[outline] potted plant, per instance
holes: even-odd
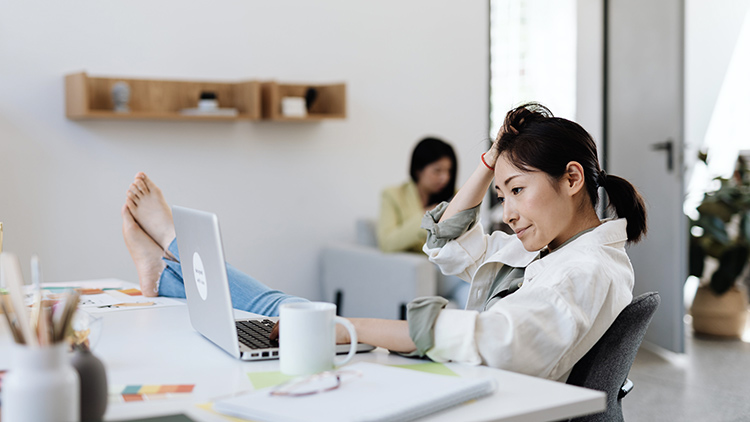
[[[748,260],[750,256],[750,176],[745,159],[739,157],[734,175],[730,179],[717,178],[717,189],[706,193],[697,210],[700,216],[695,220],[691,220],[689,269],[690,275],[701,278],[701,284],[698,289],[691,310],[694,330],[698,333],[729,337],[742,337],[746,323],[748,304],[747,289],[741,281],[747,280]],[[707,155],[703,153],[698,157],[705,162]]]

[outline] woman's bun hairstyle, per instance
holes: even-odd
[[[578,124],[569,120],[553,116],[552,112],[546,107],[537,103],[527,103],[509,111],[498,134],[495,146],[499,157],[503,154],[514,166],[524,171],[542,171],[557,181],[565,174],[568,164],[574,161],[580,164],[584,170],[585,187],[591,203],[595,207],[598,201],[597,187],[604,188],[609,198],[609,207],[613,208],[618,217],[627,219],[627,234],[629,242],[638,242],[647,231],[645,202],[634,186],[623,178],[607,174],[600,168],[596,145],[591,136]]]

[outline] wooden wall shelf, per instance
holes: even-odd
[[[233,83],[155,80],[96,77],[90,77],[84,72],[67,75],[65,79],[66,95],[66,114],[68,118],[76,120],[95,119],[137,119],[160,120],[256,120],[260,118],[260,83],[255,81]],[[196,107],[202,91],[211,91],[216,93],[220,108],[236,108],[238,112],[237,116],[209,115],[184,115],[179,112],[184,109]],[[121,81],[126,82],[130,87],[130,112],[115,112],[111,94],[112,85]]]
[[[277,121],[319,121],[327,119],[346,119],[346,87],[345,83],[331,84],[292,84],[271,82],[245,81],[236,83],[160,80],[102,77],[90,77],[84,71],[65,76],[66,102],[66,117],[75,120],[171,120],[214,121],[255,120],[263,119]],[[220,108],[234,108],[238,110],[237,116],[213,115],[183,115],[180,110],[196,107],[202,91],[211,91],[216,93]],[[315,88],[317,96],[309,108],[305,117],[288,117],[281,114],[281,99],[285,97],[304,97],[309,88]],[[119,81],[128,83],[130,90],[129,112],[115,112],[111,94],[112,86]]]
[[[261,83],[262,101],[263,105],[262,110],[263,119],[278,121],[318,121],[326,119],[346,119],[346,87],[345,83],[331,84],[297,84],[279,83],[271,81]],[[288,117],[281,114],[281,97],[304,97],[309,88],[314,88],[317,92],[317,97],[307,111],[307,117]]]

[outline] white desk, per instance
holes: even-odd
[[[112,421],[178,413],[183,413],[198,421],[226,422],[226,419],[199,408],[196,404],[205,403],[219,396],[253,389],[246,373],[256,371],[278,371],[278,361],[243,362],[236,360],[195,332],[190,324],[186,306],[151,309],[128,310],[101,315],[103,320],[101,337],[93,352],[105,362],[109,385],[158,384],[195,384],[195,390],[184,399],[170,399],[148,402],[110,403],[104,419]],[[471,403],[455,407],[423,419],[432,421],[542,421],[566,419],[570,417],[605,410],[606,397],[604,393],[481,366],[477,367],[448,363],[448,367],[461,376],[470,377],[495,377],[498,387],[494,394]],[[378,349],[369,353],[358,354],[353,361],[367,361],[385,364],[412,364],[420,361],[389,354],[386,350]],[[5,323],[0,323],[0,370],[9,367],[8,350],[11,339]]]

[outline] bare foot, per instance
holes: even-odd
[[[164,197],[161,191],[144,173],[139,172],[130,186],[127,192],[127,196],[126,205],[135,220],[142,228],[163,250],[167,250],[168,246],[175,239],[175,230],[171,210]]]
[[[140,287],[143,295],[149,297],[158,296],[158,281],[160,276],[166,265],[161,259],[163,252],[159,246],[141,227],[134,219],[127,205],[122,207],[123,227],[123,235],[127,247],[135,264],[139,279]]]

